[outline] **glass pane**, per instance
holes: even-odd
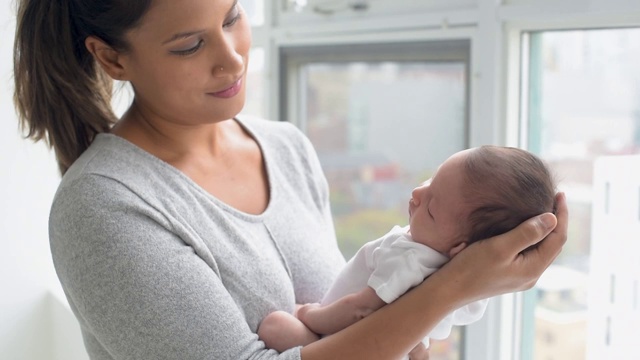
[[[529,114],[529,148],[548,160],[560,182],[560,189],[566,192],[570,211],[569,240],[563,252],[529,295],[530,305],[524,316],[530,320],[524,331],[534,338],[525,339],[523,358],[541,360],[566,359],[640,359],[640,348],[632,345],[634,334],[628,324],[640,325],[640,312],[638,308],[638,282],[640,278],[640,221],[638,208],[640,200],[640,156],[627,156],[640,153],[640,29],[609,29],[599,30],[537,32],[530,34]],[[605,218],[605,200],[617,189],[631,181],[635,181],[616,205],[625,209],[618,216]],[[628,252],[635,256],[626,268],[619,267]],[[621,165],[603,168],[613,160],[604,157],[614,157]],[[606,177],[606,183],[598,180]]]
[[[265,98],[265,52],[263,48],[252,48],[250,54],[249,66],[247,76],[246,102],[243,111],[243,113],[264,118],[267,116],[265,106],[266,101]]]
[[[453,153],[466,148],[466,89],[465,64],[461,62],[438,63],[420,62],[346,62],[342,63],[311,63],[304,68],[302,109],[306,112],[306,130],[317,151],[330,184],[332,209],[340,248],[348,260],[361,245],[385,234],[395,225],[408,225],[408,202],[412,189],[430,177],[440,163]],[[431,359],[458,359],[459,332],[455,331],[447,341],[432,341]]]
[[[245,11],[249,19],[252,26],[260,26],[264,25],[265,19],[265,12],[264,10],[265,0],[240,0],[240,3]]]

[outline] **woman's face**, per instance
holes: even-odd
[[[159,117],[174,124],[187,125],[205,124],[230,119],[239,113],[243,107],[245,99],[245,84],[251,40],[250,26],[242,8],[236,0],[155,0],[139,26],[127,33],[126,37],[131,49],[123,55],[123,63],[127,68],[127,77],[135,91],[135,106],[148,116]]]

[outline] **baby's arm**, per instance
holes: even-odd
[[[266,347],[281,352],[297,346],[305,346],[319,339],[319,336],[311,331],[299,320],[294,316],[284,311],[275,311],[266,316],[260,324],[257,333],[260,339],[264,342]]]
[[[326,335],[335,333],[353,324],[387,304],[376,294],[376,292],[368,286],[359,292],[347,295],[330,304],[323,306],[316,304],[309,304],[300,308],[297,313],[297,317],[312,331],[319,334]]]

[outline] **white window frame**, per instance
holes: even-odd
[[[288,41],[284,44],[279,44],[281,65],[279,97],[281,100],[287,94],[286,104],[281,105],[279,118],[292,122],[304,130],[306,126],[306,112],[299,108],[301,101],[300,97],[304,95],[302,90],[303,86],[300,76],[300,70],[304,65],[316,61],[322,62],[329,61],[360,61],[359,53],[352,54],[345,51],[343,46],[363,46],[370,45],[375,48],[369,53],[365,50],[364,61],[382,61],[391,60],[419,62],[439,62],[454,61],[464,63],[468,73],[470,65],[469,48],[465,51],[459,49],[465,43],[460,43],[459,40],[468,41],[468,36],[457,30],[444,40],[441,35],[437,37],[438,42],[443,41],[443,44],[433,43],[434,40],[422,33],[398,33],[365,37],[361,36],[355,38],[346,36],[334,38],[315,38],[313,44],[307,40],[302,43]],[[401,53],[390,55],[386,48],[386,44],[405,44],[405,51],[408,47],[417,46],[424,46],[424,50],[419,48],[411,53]],[[341,46],[341,48],[335,50],[332,57],[322,54],[315,58],[313,54],[305,53],[305,49],[318,45],[322,49]],[[466,128],[468,128],[468,118],[469,110],[467,106],[465,117]],[[289,56],[289,50],[295,50],[301,52],[297,55]],[[447,49],[447,41],[450,41],[455,48]],[[464,132],[466,146],[468,143],[468,132]],[[468,104],[469,87],[467,83],[466,95]]]
[[[309,24],[316,25],[326,23],[338,24],[342,23],[351,24],[355,21],[369,21],[369,19],[393,16],[404,16],[417,13],[424,14],[432,14],[442,12],[456,12],[468,10],[474,6],[475,0],[422,0],[418,1],[412,0],[307,0],[307,4],[300,13],[286,7],[287,0],[279,0],[280,4],[275,22],[282,27]],[[358,10],[363,5],[364,9]]]

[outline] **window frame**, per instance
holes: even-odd
[[[426,40],[422,37],[413,38],[405,37],[396,38],[392,37],[385,39],[359,39],[355,42],[346,41],[336,42],[319,42],[313,45],[288,44],[280,47],[279,62],[281,66],[279,94],[280,102],[278,119],[285,121],[290,121],[304,130],[306,126],[306,113],[299,108],[302,96],[304,96],[302,80],[300,76],[300,69],[311,62],[388,61],[435,62],[453,61],[463,63],[465,67],[467,86],[465,92],[466,101],[464,142],[468,147],[469,139],[468,131],[469,125],[469,102],[470,42],[463,38],[457,37],[444,40]],[[346,50],[349,47],[358,47],[355,51]]]
[[[294,10],[289,10],[287,4],[289,0],[280,0],[280,4],[275,21],[280,27],[307,25],[317,26],[330,21],[334,25],[342,23],[350,27],[354,20],[369,22],[369,19],[392,16],[406,17],[412,14],[421,13],[423,18],[419,23],[424,24],[424,17],[425,13],[427,16],[439,13],[449,13],[467,10],[474,5],[475,0],[431,0],[422,2],[411,0],[362,0],[358,1],[344,0],[307,0],[308,5],[298,12]],[[354,10],[355,5],[363,5],[368,7],[362,10]]]

